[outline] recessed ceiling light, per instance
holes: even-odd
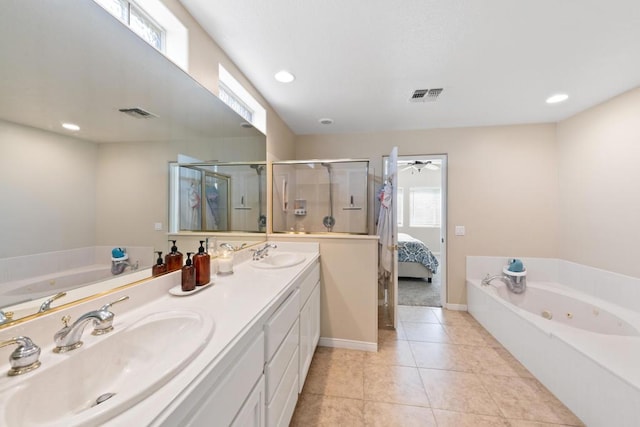
[[[295,76],[291,73],[290,72],[285,70],[280,70],[282,71],[277,72],[274,76],[276,80],[282,83],[289,83],[294,81],[295,80]]]
[[[569,96],[567,94],[561,93],[559,94],[555,94],[546,99],[546,103],[551,104],[559,103],[567,100]]]
[[[318,120],[319,122],[320,123],[324,125],[329,125],[333,124],[333,119],[329,118],[322,118]]]
[[[63,123],[62,126],[64,128],[71,131],[79,131],[80,129],[81,128],[77,125],[72,123]]]

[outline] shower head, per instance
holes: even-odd
[[[321,166],[328,168],[328,169],[332,167],[332,164],[328,162],[320,162]]]
[[[264,171],[265,165],[259,164],[252,164],[251,163],[250,168],[255,169],[257,174],[260,175]]]

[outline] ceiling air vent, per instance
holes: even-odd
[[[159,117],[158,116],[141,108],[137,107],[132,107],[134,108],[125,108],[119,109],[119,111],[132,116],[139,119],[155,118]]]
[[[410,102],[432,102],[436,101],[439,96],[442,92],[444,88],[435,88],[431,89],[419,89],[414,91],[410,99]]]

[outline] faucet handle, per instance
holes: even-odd
[[[115,304],[129,299],[129,296],[124,296],[114,301],[106,304],[99,309],[99,311],[104,312],[104,320],[99,323],[94,323],[94,329],[91,335],[102,335],[112,331],[113,329],[113,320],[115,316],[112,312],[109,311],[110,307]]]
[[[69,327],[69,323],[71,319],[71,316],[69,315],[64,315],[61,320],[64,325],[65,328],[67,328]]]
[[[60,292],[45,300],[41,305],[39,309],[38,313],[41,313],[47,311],[51,309],[51,303],[54,301],[67,295],[67,293],[65,292]]]
[[[9,359],[11,367],[8,372],[8,376],[16,376],[37,369],[41,364],[39,358],[41,351],[40,347],[33,343],[33,342],[30,338],[23,336],[17,336],[6,341],[0,342],[0,348],[17,343],[18,347],[12,352]]]
[[[101,311],[108,310],[109,310],[110,307],[115,304],[129,299],[129,296],[124,296],[110,303],[105,304],[105,305],[100,308]]]

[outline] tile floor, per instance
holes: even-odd
[[[496,426],[525,427],[582,426],[581,421],[559,401],[466,312],[457,312],[436,308],[400,306],[399,313],[400,324],[397,330],[379,330],[379,349],[377,353],[320,347],[316,350],[303,391],[299,399],[292,421],[291,426],[402,426],[473,427]]]

